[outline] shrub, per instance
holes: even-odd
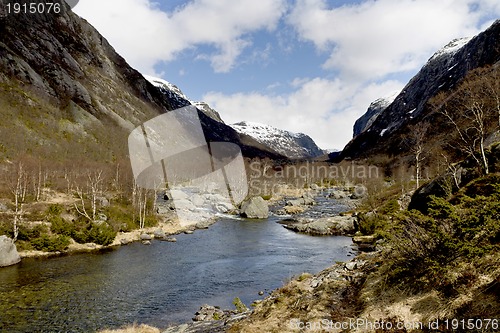
[[[376,213],[372,214],[359,214],[359,221],[358,228],[360,232],[364,235],[383,234],[383,231],[387,228],[388,224],[387,218],[385,216]]]
[[[59,216],[50,216],[48,220],[51,224],[51,232],[57,234],[68,236],[72,236],[74,232],[75,229],[73,224],[69,222],[66,221],[66,220]]]
[[[45,234],[40,237],[32,240],[31,243],[36,250],[49,252],[64,251],[68,247],[70,243],[70,237],[60,235],[56,236],[50,236]]]
[[[106,246],[112,243],[116,236],[116,232],[109,224],[105,223],[99,223],[101,224],[93,223],[89,223],[86,227],[79,231],[75,231],[73,235],[74,240],[79,243],[93,243]]]
[[[138,224],[135,223],[133,219],[133,212],[131,206],[127,207],[118,206],[114,205],[107,208],[105,213],[108,218],[108,222],[115,230],[124,232],[128,232],[133,230],[137,228]]]
[[[61,205],[57,204],[51,204],[47,209],[46,214],[48,217],[53,216],[60,216],[63,211],[63,207]]]
[[[48,230],[47,231],[47,226],[43,225],[36,225],[35,227],[31,228],[28,227],[22,224],[20,226],[19,224],[18,235],[18,240],[26,241],[30,241],[36,238],[39,238],[42,234],[46,234]]]

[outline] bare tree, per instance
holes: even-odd
[[[498,78],[498,68],[484,72],[475,72],[469,75],[467,79],[459,86],[453,94],[446,96],[442,94],[438,96],[434,103],[436,111],[444,116],[448,123],[454,128],[457,135],[457,140],[455,147],[467,156],[473,159],[485,175],[490,172],[488,160],[486,152],[485,142],[491,132],[500,125],[500,85],[495,78]]]
[[[132,191],[132,202],[133,206],[138,213],[139,227],[142,230],[145,226],[147,211],[147,203],[149,191],[137,185],[134,179]],[[156,201],[156,196],[155,199]]]
[[[99,170],[94,172],[87,172],[87,192],[88,198],[90,202],[90,213],[86,210],[84,197],[85,198],[84,192],[77,186],[76,194],[80,200],[80,206],[76,203],[74,204],[75,208],[80,215],[86,218],[90,221],[96,221],[97,214],[98,196],[102,195],[103,171]]]
[[[427,132],[429,128],[429,122],[414,125],[409,128],[409,133],[407,137],[406,143],[410,151],[414,157],[415,164],[416,180],[416,188],[418,189],[420,186],[420,181],[422,173],[422,163],[427,157],[425,150],[425,145]]]
[[[24,165],[20,161],[16,169],[16,173],[15,181],[11,185],[11,191],[13,195],[14,199],[14,208],[13,231],[14,236],[13,240],[16,241],[19,233],[19,223],[21,222],[23,213],[23,203],[25,202],[27,189],[28,186],[27,175],[24,169]]]

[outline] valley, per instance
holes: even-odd
[[[453,40],[435,52],[400,92],[386,91],[353,125],[353,136],[342,151],[327,153],[308,135],[246,120],[244,112],[238,122],[227,124],[220,112],[205,102],[191,100],[178,86],[166,80],[143,74],[129,65],[98,30],[63,4],[58,15],[45,13],[6,15],[4,4],[0,4],[0,262],[0,330],[8,332],[166,332],[414,332],[451,331],[497,332],[500,310],[500,20],[494,21],[474,37]],[[316,111],[307,109],[297,122],[309,123]],[[386,328],[368,326],[383,322]],[[229,311],[215,311],[217,305]]]

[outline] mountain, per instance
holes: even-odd
[[[498,66],[500,58],[500,20],[497,20],[485,31],[472,38],[458,39],[451,42],[433,55],[423,67],[409,82],[389,106],[376,107],[370,108],[367,113],[358,120],[354,130],[355,136],[347,145],[341,154],[341,158],[361,158],[379,154],[393,155],[398,154],[404,149],[401,138],[408,132],[408,126],[417,124],[434,112],[428,102],[440,93],[450,94],[470,72],[476,69]],[[442,129],[432,128],[430,132],[440,133]],[[373,119],[371,125],[368,123]]]
[[[209,105],[204,102],[194,102],[189,99],[177,86],[163,79],[158,78],[146,75],[144,75],[145,78],[159,89],[167,98],[172,99],[176,101],[180,104],[187,105],[194,105],[197,109],[216,121],[221,123],[225,123],[220,116],[217,111],[213,110]]]
[[[169,89],[162,89],[147,80],[118,54],[103,36],[86,21],[78,16],[63,2],[61,13],[25,14],[7,15],[5,7],[0,5],[0,118],[0,161],[27,155],[62,161],[80,160],[104,162],[126,159],[128,153],[127,141],[130,131],[144,122],[161,114],[191,104],[180,91],[171,94]],[[246,137],[243,141],[236,131],[202,109],[199,116],[207,140],[232,142],[240,145],[245,156],[258,157],[284,158],[275,152],[259,148],[259,143]]]
[[[267,125],[252,122],[245,121],[230,125],[233,128],[240,134],[254,138],[258,142],[287,157],[292,159],[313,158],[325,154],[325,152],[317,146],[315,142],[308,136],[302,133],[294,133]]]
[[[373,123],[377,118],[394,100],[399,94],[399,92],[395,92],[385,97],[380,98],[371,103],[366,113],[357,120],[354,125],[353,130],[353,138],[370,128]]]

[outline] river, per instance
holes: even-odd
[[[170,324],[188,322],[202,304],[219,305],[224,308],[234,308],[231,301],[237,296],[248,305],[260,297],[258,291],[270,291],[282,285],[288,279],[303,272],[317,272],[331,265],[335,262],[348,260],[352,250],[350,237],[316,237],[295,233],[285,229],[277,223],[278,216],[260,221],[243,220],[224,218],[207,230],[199,230],[191,235],[177,235],[177,243],[155,241],[149,246],[136,243],[116,249],[92,253],[78,254],[48,259],[24,259],[19,265],[0,269],[0,332],[91,332],[104,328],[115,328],[128,323],[144,323],[159,327],[166,327]]]

